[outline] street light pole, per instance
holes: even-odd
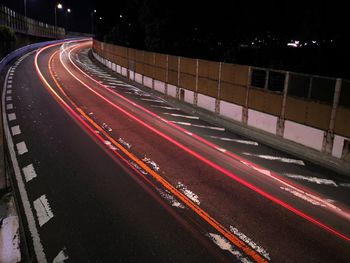
[[[54,8],[55,14],[55,26],[57,29],[57,8],[60,9],[64,8],[63,7],[62,4],[58,3],[59,4],[55,5],[55,10]]]
[[[26,8],[27,10],[26,5],[26,0],[24,0],[24,14],[25,18],[27,15],[27,11]]]

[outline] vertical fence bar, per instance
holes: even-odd
[[[328,130],[325,133],[322,148],[322,152],[324,152],[327,154],[331,154],[333,146],[334,136],[334,131],[336,116],[338,106],[340,97],[341,88],[342,84],[342,80],[341,78],[337,78],[336,80],[332,107],[330,119],[329,126]]]
[[[249,97],[249,92],[251,84],[252,73],[252,69],[250,65],[248,68],[247,81],[246,92],[244,108],[243,106],[242,111],[242,123],[246,125],[247,125],[248,121],[248,115]]]
[[[179,99],[180,99],[180,91],[179,93],[180,87],[180,78],[181,62],[181,58],[182,57],[178,56],[178,68],[177,66],[178,72],[177,81],[176,94],[176,98]]]
[[[169,74],[169,56],[167,53],[166,58],[166,72],[165,87],[165,95],[168,95],[168,90]]]
[[[153,53],[153,69],[152,84],[152,89],[156,88],[153,86],[155,86],[154,82],[155,76],[156,67],[155,69],[156,65],[156,56],[154,52]]]
[[[313,77],[311,76],[309,80],[309,84],[307,98],[310,99],[311,97],[312,91],[313,81]]]
[[[288,93],[289,82],[290,72],[286,72],[285,76],[283,94],[281,109],[281,112],[279,117],[278,118],[277,126],[276,135],[283,137],[285,124],[285,117],[286,101]]]
[[[218,85],[217,89],[218,87],[217,97],[215,101],[215,113],[220,114],[220,105],[221,89],[221,78],[222,66],[222,62],[219,62],[218,77]]]
[[[270,71],[268,70],[266,70],[265,82],[264,87],[265,90],[268,90],[269,79],[269,75]]]
[[[197,106],[198,104],[198,83],[199,67],[199,61],[200,60],[196,59],[196,75],[195,86],[195,90],[193,100],[193,105]]]

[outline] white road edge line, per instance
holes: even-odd
[[[9,72],[8,71],[5,79],[2,96],[2,104],[4,131],[11,159],[13,166],[14,172],[18,187],[19,192],[23,206],[27,221],[29,230],[31,234],[34,249],[37,261],[42,263],[46,263],[47,261],[37,228],[31,206],[25,186],[17,160],[13,142],[6,117],[5,108],[5,94],[7,79]]]

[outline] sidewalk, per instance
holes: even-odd
[[[20,242],[19,233],[19,225],[18,218],[14,202],[13,195],[7,194],[0,198],[0,262],[13,263],[21,261]]]

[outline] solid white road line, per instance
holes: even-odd
[[[13,104],[7,104],[6,106],[6,110],[10,110],[13,109]]]
[[[5,104],[5,95],[6,85],[4,84],[2,97],[3,117],[4,131],[11,159],[13,166],[15,176],[17,183],[18,189],[21,199],[23,206],[32,240],[37,262],[47,263],[46,258],[37,228],[35,222],[34,216],[32,211],[28,196],[18,163],[17,158],[16,160],[16,155],[12,138],[6,117],[5,108],[4,110]]]
[[[33,166],[33,164],[29,164],[28,166],[23,167],[23,169],[22,170],[25,177],[26,182],[28,182],[32,180],[33,178],[37,177],[37,175]]]
[[[259,144],[257,142],[253,141],[245,140],[237,139],[227,138],[215,136],[210,136],[211,138],[220,140],[224,141],[228,141],[244,144],[258,146]]]
[[[281,162],[295,164],[305,166],[305,165],[304,161],[295,159],[288,158],[275,156],[267,155],[262,155],[250,153],[244,152],[242,154],[249,156],[258,157],[263,159],[272,160],[280,161]]]
[[[23,154],[28,152],[28,150],[26,145],[24,141],[21,142],[16,144],[17,151],[19,155],[23,155]]]
[[[21,134],[21,131],[19,125],[17,125],[12,127],[11,128],[12,134],[13,136]]]
[[[37,217],[39,224],[40,228],[41,227],[49,221],[54,216],[51,210],[50,206],[46,197],[46,195],[43,195],[37,199],[33,202],[34,207],[36,211]]]
[[[15,113],[12,113],[8,114],[8,117],[9,121],[17,120],[16,119],[16,114]]]

